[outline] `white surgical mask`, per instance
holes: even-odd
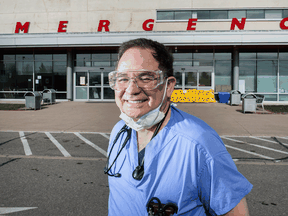
[[[150,128],[154,125],[158,123],[165,117],[165,113],[161,111],[160,110],[160,109],[162,105],[166,94],[167,84],[168,80],[166,80],[164,95],[163,96],[162,101],[159,106],[155,109],[150,111],[141,117],[136,121],[134,121],[134,119],[130,117],[121,111],[121,115],[119,117],[123,120],[124,120],[127,126],[137,131]]]

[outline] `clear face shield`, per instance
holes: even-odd
[[[109,82],[110,87],[114,90],[118,91],[122,91],[126,89],[127,89],[130,84],[131,80],[133,80],[137,86],[139,88],[143,90],[152,90],[156,88],[164,82],[164,74],[161,70],[153,71],[143,69],[141,70],[129,70],[121,72],[117,71],[113,71],[108,74]]]

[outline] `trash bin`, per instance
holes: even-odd
[[[256,106],[257,108],[256,100],[256,96],[253,94],[247,94],[242,97],[242,111],[243,113],[248,112],[256,112]]]
[[[231,90],[230,101],[230,105],[239,105],[241,102],[241,92],[237,90],[233,90],[232,92]]]
[[[24,94],[25,100],[25,104],[26,108],[31,108],[35,110],[41,109],[41,105],[42,97],[41,93],[37,92],[27,92]]]
[[[228,92],[218,92],[219,102],[220,103],[228,103],[230,97],[230,93]]]
[[[45,89],[45,91],[44,89],[42,93],[43,95],[43,101],[44,103],[48,103],[52,104],[55,103],[56,99],[56,91],[53,89]]]

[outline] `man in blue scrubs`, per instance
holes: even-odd
[[[119,56],[116,71],[109,73],[109,79],[110,87],[115,90],[115,101],[121,112],[120,120],[113,128],[108,149],[109,155],[105,173],[109,175],[109,216],[127,215],[136,216],[148,215],[147,205],[152,197],[156,197],[163,205],[171,203],[179,208],[173,215],[212,215],[245,216],[249,215],[245,196],[251,191],[252,186],[248,181],[237,169],[231,157],[217,133],[203,121],[170,105],[170,100],[176,81],[173,75],[173,57],[162,44],[151,40],[140,38],[123,43],[119,50]]]

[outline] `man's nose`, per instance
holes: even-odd
[[[127,93],[131,94],[135,94],[140,92],[141,90],[138,86],[136,80],[132,78],[133,79],[130,79],[128,86],[126,90]]]

